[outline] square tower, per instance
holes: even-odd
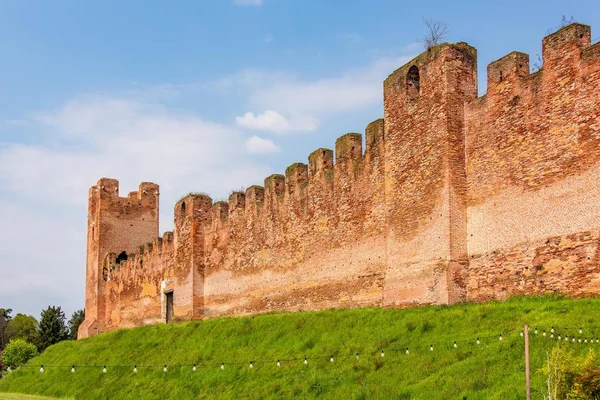
[[[385,155],[385,198],[388,223],[387,257],[388,269],[384,304],[444,304],[456,302],[465,297],[464,273],[467,261],[466,234],[466,177],[464,151],[464,105],[477,97],[477,72],[476,49],[464,43],[438,45],[429,49],[390,75],[384,83]]]
[[[129,254],[134,252],[140,244],[151,242],[158,237],[159,223],[159,185],[149,182],[144,182],[139,185],[139,190],[131,193],[126,197],[119,197],[119,183],[116,179],[102,178],[89,190],[88,207],[88,221],[86,271],[86,286],[85,319],[78,330],[78,338],[84,338],[101,332],[105,329],[106,315],[106,282],[109,278],[109,266],[103,265],[103,261],[106,256],[111,254]]]

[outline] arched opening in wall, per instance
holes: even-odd
[[[185,202],[182,202],[181,208],[181,212],[182,214],[185,213],[186,209],[186,205]]]
[[[420,87],[420,76],[418,67],[413,65],[409,69],[406,77],[407,91],[407,96],[409,100],[415,100],[419,97]]]
[[[92,226],[91,239],[93,242],[95,235],[95,228],[96,227]]]
[[[126,261],[128,258],[127,252],[123,251],[121,253],[120,252],[116,258],[116,264],[120,264],[122,261]]]

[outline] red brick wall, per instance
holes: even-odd
[[[574,23],[543,39],[543,69],[529,75],[529,60],[526,54],[512,53],[488,66],[488,93],[466,107],[466,146],[468,194],[468,243],[470,258],[468,298],[476,300],[505,297],[512,294],[553,291],[571,294],[597,293],[599,288],[595,278],[600,270],[597,238],[600,225],[600,106],[600,45],[590,46],[590,28]]]
[[[518,293],[560,292],[572,295],[592,295],[600,289],[600,189],[600,45],[591,46],[589,26],[573,24],[543,39],[544,67],[530,75],[528,55],[514,52],[488,66],[488,94],[477,99],[477,59],[475,49],[464,43],[436,45],[393,73],[383,82],[384,118],[368,125],[364,145],[361,134],[349,133],[336,140],[335,151],[320,148],[309,155],[308,164],[292,163],[283,174],[270,175],[263,185],[232,193],[227,202],[215,202],[205,195],[188,195],[174,206],[175,230],[143,247],[125,262],[111,268],[106,284],[97,274],[114,263],[114,256],[123,249],[130,251],[156,237],[158,200],[150,197],[134,207],[128,203],[139,197],[119,198],[113,194],[118,184],[115,180],[100,180],[110,191],[97,194],[98,186],[91,189],[85,332],[165,321],[165,292],[173,290],[176,321],[282,310],[306,310],[373,305],[403,306],[501,298]],[[100,225],[101,236],[94,242],[90,237],[92,222]]]

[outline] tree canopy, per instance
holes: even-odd
[[[7,323],[5,331],[5,335],[7,343],[15,339],[22,339],[37,346],[39,345],[38,321],[34,317],[19,313]]]
[[[9,308],[0,308],[0,350],[4,349],[5,346],[7,342],[5,335],[5,331],[8,324],[12,317],[9,315],[11,314],[13,310]]]
[[[60,306],[49,306],[47,309],[42,311],[39,326],[40,343],[39,347],[41,351],[52,345],[68,338],[69,334],[65,321],[66,320],[65,315]]]

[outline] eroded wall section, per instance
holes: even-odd
[[[252,186],[243,193],[233,193],[227,203],[218,202],[213,205],[212,226],[205,236],[205,317],[229,314],[237,315],[275,310],[308,310],[320,308],[381,304],[385,270],[385,214],[383,198],[384,135],[383,120],[377,120],[366,128],[366,149],[363,154],[361,134],[347,134],[337,139],[334,163],[334,151],[327,149],[318,149],[310,155],[308,165],[300,163],[290,165],[283,175],[272,175],[265,179],[264,186]]]
[[[560,292],[572,295],[598,294],[600,287],[600,249],[599,245],[600,205],[600,45],[591,46],[590,27],[574,23],[543,39],[543,67],[533,75],[529,73],[529,57],[522,53],[512,53],[489,65],[487,71],[488,93],[466,107],[466,150],[468,185],[468,235],[469,261],[468,298],[475,300],[506,297],[513,294],[527,294],[545,292]]]

